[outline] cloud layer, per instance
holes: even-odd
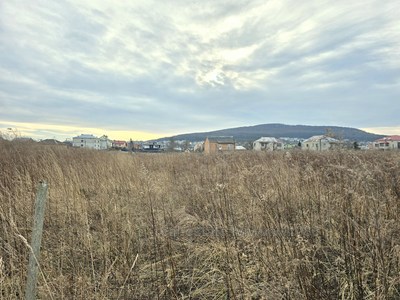
[[[400,6],[397,0],[333,1],[210,1],[129,1],[53,1],[0,1],[0,124],[42,124],[51,128],[56,136],[58,126],[74,128],[98,128],[111,131],[136,131],[161,135],[273,122],[296,124],[338,125],[370,128],[399,126],[398,116],[400,109],[400,22],[397,16]]]

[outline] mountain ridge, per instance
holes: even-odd
[[[233,136],[235,140],[240,142],[253,141],[263,136],[266,136],[279,138],[281,137],[305,139],[315,135],[322,135],[328,133],[332,134],[339,138],[355,141],[372,141],[384,137],[384,135],[380,135],[364,131],[360,129],[350,127],[332,126],[318,125],[320,126],[306,125],[290,125],[278,123],[268,123],[255,125],[230,128],[204,132],[187,133],[156,139],[154,141],[176,140],[201,141],[210,136]]]

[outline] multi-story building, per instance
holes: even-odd
[[[97,137],[91,134],[81,134],[81,135],[74,137],[73,138],[73,144],[72,142],[73,147],[77,147],[84,148],[99,150],[104,150],[108,149],[112,147],[112,142],[108,138],[106,135],[100,136],[102,137]]]

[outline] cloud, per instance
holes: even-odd
[[[2,132],[5,136],[9,135],[13,136],[30,137],[38,140],[46,138],[55,138],[63,141],[72,139],[72,137],[80,135],[82,133],[90,133],[98,136],[107,135],[111,139],[140,140],[155,139],[163,136],[147,132],[120,130],[113,130],[102,128],[87,127],[65,126],[51,124],[35,123],[13,122],[4,122],[0,121],[0,135]],[[11,128],[12,134],[11,134],[10,130]]]
[[[400,34],[397,29],[400,25],[396,13],[400,8],[398,1],[329,1],[217,1],[206,0],[201,2],[176,0],[166,2],[152,1],[117,2],[113,1],[55,1],[43,0],[41,4],[4,1],[0,5],[0,121],[24,124],[46,124],[50,127],[65,126],[80,128],[106,128],[112,131],[133,131],[157,134],[186,132],[272,122],[353,126],[358,127],[383,127],[398,126],[396,112],[400,111],[400,103],[396,100],[400,94]]]
[[[400,129],[400,125],[396,126],[386,127],[384,127],[362,128],[362,130],[366,130],[365,131],[377,134],[388,135],[399,135]]]

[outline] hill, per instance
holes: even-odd
[[[177,135],[171,137],[167,137],[159,139],[156,141],[168,140],[172,139],[177,140],[199,141],[203,140],[208,136],[233,136],[238,141],[253,141],[263,136],[277,137],[301,138],[305,139],[315,135],[320,135],[325,134],[329,131],[341,138],[357,141],[372,141],[382,137],[382,135],[372,134],[356,128],[332,126],[318,126],[296,125],[289,125],[273,123],[274,124],[263,124],[259,125],[233,128],[219,130],[207,132],[190,133]]]

